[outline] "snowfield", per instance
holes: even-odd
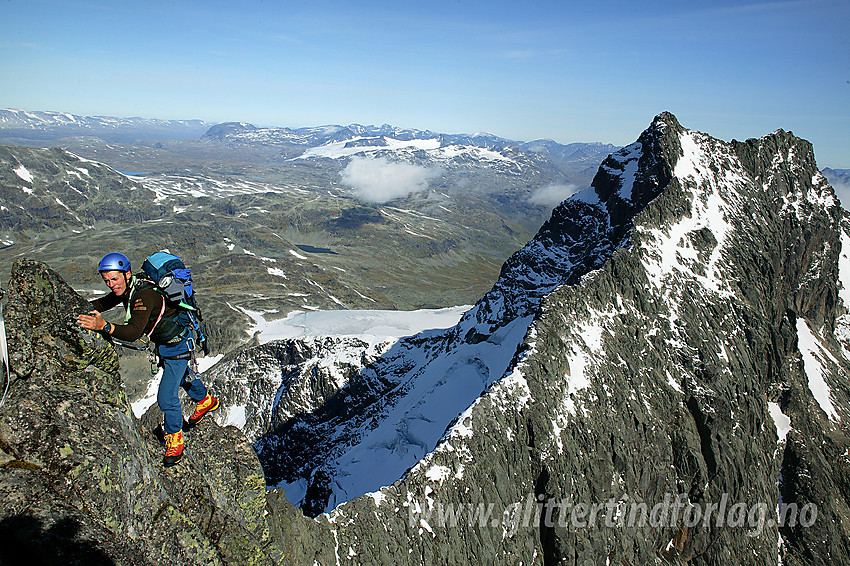
[[[316,337],[358,337],[370,344],[376,339],[381,341],[392,340],[414,335],[426,330],[450,328],[455,325],[469,306],[458,306],[440,309],[426,309],[411,311],[368,310],[298,311],[291,312],[283,319],[267,321],[262,312],[243,310],[256,323],[249,330],[250,334],[259,333],[258,338],[261,343],[284,339]]]

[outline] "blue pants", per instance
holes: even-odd
[[[158,345],[157,350],[162,359],[163,367],[162,377],[158,389],[157,402],[160,409],[164,414],[164,430],[166,434],[172,434],[182,430],[183,424],[182,406],[179,397],[179,391],[181,387],[186,390],[190,398],[197,402],[203,400],[207,394],[207,389],[198,377],[188,366],[188,359],[175,360],[166,358],[189,352],[188,337],[175,345]]]

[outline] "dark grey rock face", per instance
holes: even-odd
[[[256,440],[273,428],[304,414],[309,414],[326,405],[351,379],[388,349],[386,343],[369,344],[357,338],[326,338],[280,340],[265,344],[245,347],[227,356],[204,374],[204,378],[211,387],[226,394],[229,401],[217,420],[235,424],[252,440]]]
[[[368,563],[451,564],[485,561],[498,564],[650,564],[820,564],[850,560],[850,526],[847,423],[850,398],[850,293],[850,224],[816,165],[810,144],[781,130],[759,140],[726,143],[683,128],[671,114],[661,114],[637,141],[604,161],[589,191],[563,203],[530,244],[507,261],[497,284],[456,327],[440,338],[431,337],[421,351],[439,357],[505,337],[499,332],[521,317],[533,317],[521,343],[501,342],[517,351],[511,363],[448,427],[435,447],[390,485],[342,503],[316,521],[329,521],[338,562]],[[284,453],[338,455],[321,447],[364,410],[377,428],[417,388],[396,382],[399,355],[394,349],[351,379],[350,384],[385,380],[396,398],[359,406],[339,405],[336,419],[325,405],[298,420],[326,433],[304,437]],[[310,512],[354,471],[321,464],[309,475],[314,491],[302,502]],[[355,442],[353,452],[368,454],[365,434],[333,437]]]
[[[281,545],[281,531],[290,532],[305,520],[296,510],[277,505],[278,512],[270,516],[262,471],[246,437],[235,427],[224,428],[206,421],[186,435],[187,454],[179,465],[165,470],[161,464],[163,449],[150,431],[160,418],[152,409],[143,423],[133,417],[121,384],[114,347],[96,333],[80,329],[74,319],[89,306],[58,275],[43,264],[23,259],[14,264],[5,311],[12,376],[8,397],[0,410],[0,561],[4,564],[47,564],[279,564],[298,545]]]

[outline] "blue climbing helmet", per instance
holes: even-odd
[[[113,252],[104,256],[100,262],[98,269],[100,272],[109,271],[115,271],[126,272],[131,270],[130,260],[124,254]]]

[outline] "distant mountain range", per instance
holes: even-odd
[[[119,118],[107,116],[79,116],[68,113],[38,111],[32,112],[13,109],[1,109],[0,114],[0,137],[6,143],[12,143],[13,139],[39,141],[44,141],[75,136],[95,136],[107,141],[127,143],[139,140],[165,138],[182,139],[199,137],[214,124],[198,120],[160,120],[135,117],[129,118]]]
[[[65,113],[0,110],[0,150],[0,269],[22,254],[54,264],[79,289],[97,288],[91,270],[99,255],[114,248],[128,250],[134,257],[168,247],[184,256],[197,272],[199,289],[205,290],[205,308],[219,352],[245,340],[251,311],[283,315],[296,309],[443,307],[470,303],[493,283],[502,262],[532,236],[557,203],[590,179],[590,173],[615,146],[595,143],[566,146],[545,140],[525,145],[488,134],[450,135],[388,126],[324,126],[309,128],[263,128],[244,123],[209,124],[198,121],[162,121],[137,118],[85,117]],[[532,197],[546,187],[548,203]]]
[[[426,130],[404,129],[385,124],[381,126],[353,124],[346,126],[324,126],[293,129],[287,128],[259,128],[251,124],[229,122],[212,126],[205,134],[203,138],[236,143],[250,143],[290,147],[294,150],[301,150],[303,157],[334,157],[356,153],[358,148],[388,149],[397,146],[426,150],[454,146],[470,146],[499,151],[512,146],[520,151],[553,156],[563,160],[595,158],[603,152],[605,157],[618,147],[611,144],[596,143],[574,143],[565,145],[546,139],[524,142],[507,139],[487,133],[465,134],[445,134]],[[320,152],[309,152],[303,148],[331,147],[337,150],[337,154],[327,154]],[[431,143],[422,144],[417,142],[426,141]],[[356,151],[339,151],[343,149]],[[387,142],[391,139],[395,144]]]
[[[222,146],[230,148],[232,153],[257,164],[297,158],[338,159],[356,156],[391,156],[398,159],[469,164],[478,162],[510,164],[523,168],[533,164],[527,161],[546,161],[567,177],[581,176],[582,185],[588,185],[598,163],[618,147],[598,142],[561,144],[552,140],[516,141],[486,133],[466,134],[445,134],[426,130],[404,129],[385,124],[381,126],[353,124],[347,126],[331,125],[293,129],[284,127],[267,128],[241,122],[215,124],[197,120],[162,120],[97,116],[80,116],[67,113],[0,109],[0,142],[18,145],[37,145],[62,139],[62,147],[89,158],[98,158],[81,150],[81,146],[93,144],[72,138],[91,137],[111,143],[133,144],[203,157],[220,158]]]
[[[828,167],[821,170],[822,173],[836,190],[842,187],[845,191],[850,190],[850,169],[833,169]],[[845,209],[850,205],[850,202],[845,202]]]

